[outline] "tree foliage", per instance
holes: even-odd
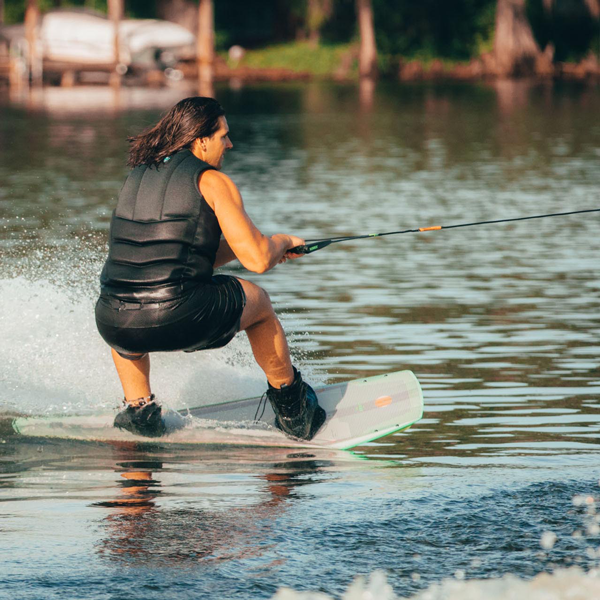
[[[372,0],[378,53],[385,56],[427,59],[440,58],[454,60],[466,60],[492,48],[497,0]],[[255,48],[301,39],[311,39],[323,44],[357,41],[356,0],[221,0],[214,1],[217,47],[222,50],[234,44]],[[549,43],[555,48],[555,60],[577,60],[592,49],[600,53],[600,22],[589,9],[590,3],[598,0],[527,0],[527,15],[537,42],[543,50]],[[164,4],[173,0],[124,0],[127,17],[151,18],[156,16],[158,3]],[[86,8],[106,13],[107,0],[37,0],[42,11],[58,6]],[[5,0],[5,23],[23,22],[26,0]],[[186,0],[197,5],[198,0]]]
[[[600,22],[592,13],[588,0],[554,0],[546,5],[546,0],[529,0],[527,6],[527,15],[538,43],[543,50],[549,43],[555,48],[554,57],[556,61],[578,60],[592,48],[596,53],[600,52]]]
[[[493,34],[496,0],[421,0],[417,2],[390,2],[386,0],[373,0],[378,48],[383,54],[402,55],[427,59],[436,58],[467,59],[479,53],[483,45],[489,42]]]

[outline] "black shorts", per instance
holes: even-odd
[[[96,324],[103,339],[123,357],[134,360],[149,352],[170,351],[184,351],[189,352],[222,347],[229,343],[239,330],[242,312],[246,302],[246,297],[241,283],[234,277],[223,275],[215,275],[210,283],[201,284],[179,298],[162,302],[149,304],[122,301],[112,296],[101,295],[96,305]]]

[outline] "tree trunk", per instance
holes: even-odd
[[[3,25],[5,20],[4,18],[4,14],[5,0],[0,0],[0,25]]]
[[[109,18],[113,24],[114,65],[114,69],[110,76],[110,83],[115,86],[119,86],[121,82],[120,65],[121,61],[120,54],[120,47],[119,32],[120,22],[122,18],[123,10],[123,0],[108,0],[108,12]]]
[[[360,39],[359,62],[359,73],[360,77],[375,77],[378,71],[377,64],[377,53],[371,0],[356,0],[356,9],[359,27]]]
[[[161,0],[156,3],[156,14],[157,18],[176,23],[184,27],[193,33],[197,35],[198,27],[197,2],[195,3],[191,0]]]
[[[311,44],[315,47],[319,45],[321,36],[321,30],[326,21],[331,17],[332,11],[332,0],[308,0],[306,16],[306,24],[308,32],[308,38]]]
[[[600,0],[585,0],[585,3],[591,16],[596,19],[600,19]]]
[[[214,96],[213,85],[214,41],[215,43],[213,1],[211,0],[200,0],[198,12],[197,56],[198,70],[198,84],[199,94],[205,96]]]
[[[496,14],[494,49],[498,75],[505,77],[533,75],[536,71],[536,61],[541,54],[540,49],[535,40],[525,12],[525,6],[526,0],[498,0]]]
[[[27,0],[24,23],[25,31],[25,37],[27,41],[28,49],[28,63],[27,65],[30,79],[33,84],[37,84],[41,83],[42,74],[41,69],[41,57],[39,57],[37,52],[38,48],[38,40],[40,13],[37,0]]]

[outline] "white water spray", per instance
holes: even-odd
[[[29,414],[80,414],[113,408],[119,403],[122,393],[108,347],[97,332],[94,317],[94,306],[98,292],[98,276],[104,256],[103,251],[80,248],[54,250],[38,250],[24,257],[7,261],[0,275],[0,329],[3,341],[0,347],[0,412],[13,411]],[[163,404],[176,409],[263,394],[266,384],[264,375],[255,362],[246,335],[241,333],[223,349],[191,353],[159,353],[152,355],[152,389]],[[10,276],[6,272],[9,264]]]

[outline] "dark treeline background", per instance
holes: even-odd
[[[405,57],[426,60],[437,58],[460,61],[476,57],[491,50],[494,42],[495,20],[498,0],[372,0],[377,46],[380,57]],[[308,40],[316,44],[348,43],[357,40],[356,0],[221,0],[215,0],[214,5],[217,50],[224,50],[235,44],[248,48],[264,47],[275,43]],[[591,7],[596,0],[526,0],[526,13],[537,42],[542,51],[549,43],[554,47],[554,61],[577,61],[591,51],[600,55],[600,22]],[[168,18],[180,22],[189,17],[190,29],[196,27],[192,9],[198,0],[125,0],[126,16],[134,18]],[[39,0],[39,8],[44,11],[59,7],[80,7],[107,13],[107,0]],[[23,21],[27,0],[0,0],[4,5],[4,21],[8,24]]]

